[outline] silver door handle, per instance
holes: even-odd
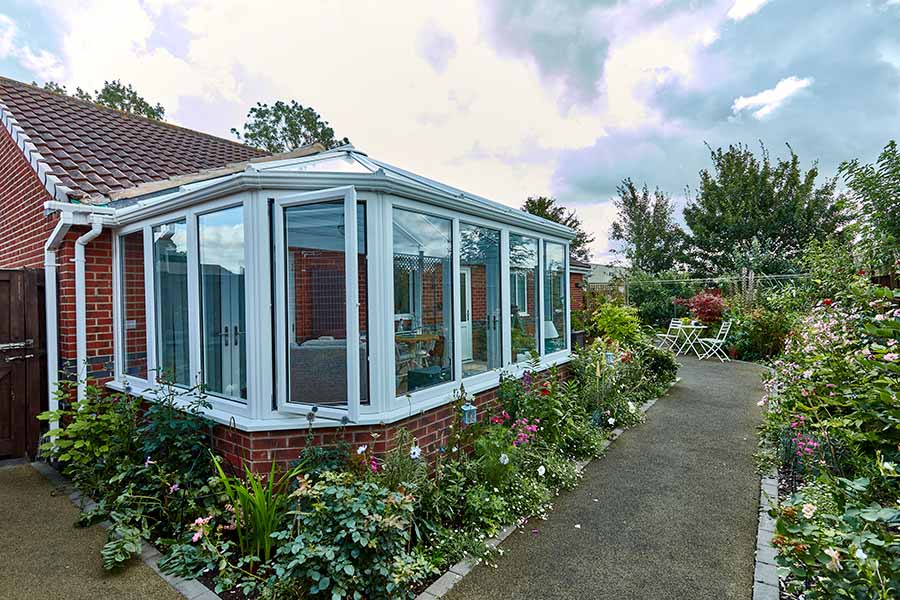
[[[8,357],[5,360],[6,363],[8,363],[16,361],[29,359],[34,357],[34,354],[27,354],[27,355]]]
[[[229,330],[228,326],[225,326],[223,335],[224,341],[224,346],[228,347],[229,343]]]

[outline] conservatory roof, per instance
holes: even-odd
[[[436,181],[372,158],[350,145],[305,156],[271,157],[230,165],[232,173],[199,173],[194,177],[173,179],[171,187],[167,187],[164,182],[154,182],[152,186],[132,188],[125,194],[112,194],[108,207],[112,208],[128,221],[135,220],[138,215],[179,207],[183,204],[244,189],[320,189],[350,185],[362,190],[390,191],[424,200],[443,207],[486,216],[504,221],[542,230],[563,238],[572,238],[575,234],[570,228],[514,208]]]

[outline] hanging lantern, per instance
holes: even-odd
[[[615,353],[611,352],[606,352],[605,355],[605,360],[607,365],[611,366],[614,364],[616,356]]]
[[[476,423],[477,419],[477,407],[473,404],[468,402],[463,404],[461,408],[462,415],[461,416],[461,421],[463,425],[472,425]]]

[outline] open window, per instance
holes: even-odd
[[[278,385],[278,403],[281,410],[302,413],[315,412],[318,417],[354,422],[358,419],[360,403],[368,403],[368,355],[366,321],[366,224],[364,204],[357,202],[355,190],[350,186],[316,192],[296,194],[279,199],[274,205],[273,220],[277,307],[276,318]]]

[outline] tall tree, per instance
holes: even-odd
[[[350,143],[348,138],[336,138],[334,131],[313,108],[301,106],[295,99],[287,103],[279,100],[272,106],[261,103],[250,109],[242,132],[232,127],[231,132],[241,141],[273,153],[287,152],[301,146],[319,142],[329,149]]]
[[[78,87],[71,96],[100,105],[156,120],[163,120],[165,115],[165,109],[160,103],[152,104],[144,98],[129,84],[124,84],[119,80],[105,81],[103,87],[92,94]],[[69,95],[65,86],[49,80],[42,88],[55,93]]]
[[[896,262],[900,253],[900,151],[896,141],[891,140],[885,147],[874,164],[861,165],[858,159],[842,163],[839,169],[844,178],[850,194],[859,212],[857,220],[861,227],[863,249],[867,254],[866,258],[872,265],[880,270],[886,267],[896,268]]]
[[[737,267],[736,256],[743,252],[751,252],[754,242],[792,264],[797,264],[805,244],[811,239],[821,240],[838,231],[849,221],[846,198],[836,193],[837,177],[826,180],[817,186],[818,168],[815,164],[805,172],[801,169],[798,157],[788,145],[790,156],[787,160],[779,159],[773,164],[765,147],[761,147],[761,157],[757,158],[746,145],[731,145],[727,150],[710,148],[712,170],[701,170],[699,187],[695,197],[690,197],[684,212],[685,221],[690,229],[691,258],[697,270],[714,275],[733,272]]]
[[[617,219],[611,226],[610,235],[611,239],[624,242],[625,246],[624,253],[633,268],[649,273],[657,273],[673,269],[682,261],[685,238],[685,233],[673,219],[675,207],[670,197],[658,188],[651,194],[646,184],[639,190],[629,177],[617,187],[618,196],[613,202],[618,211]]]
[[[570,254],[576,258],[586,262],[590,260],[590,251],[589,246],[594,240],[594,236],[585,231],[582,224],[575,211],[558,204],[556,198],[539,196],[537,197],[528,197],[523,206],[522,210],[536,216],[542,217],[571,228],[576,231],[576,237],[570,241]]]

